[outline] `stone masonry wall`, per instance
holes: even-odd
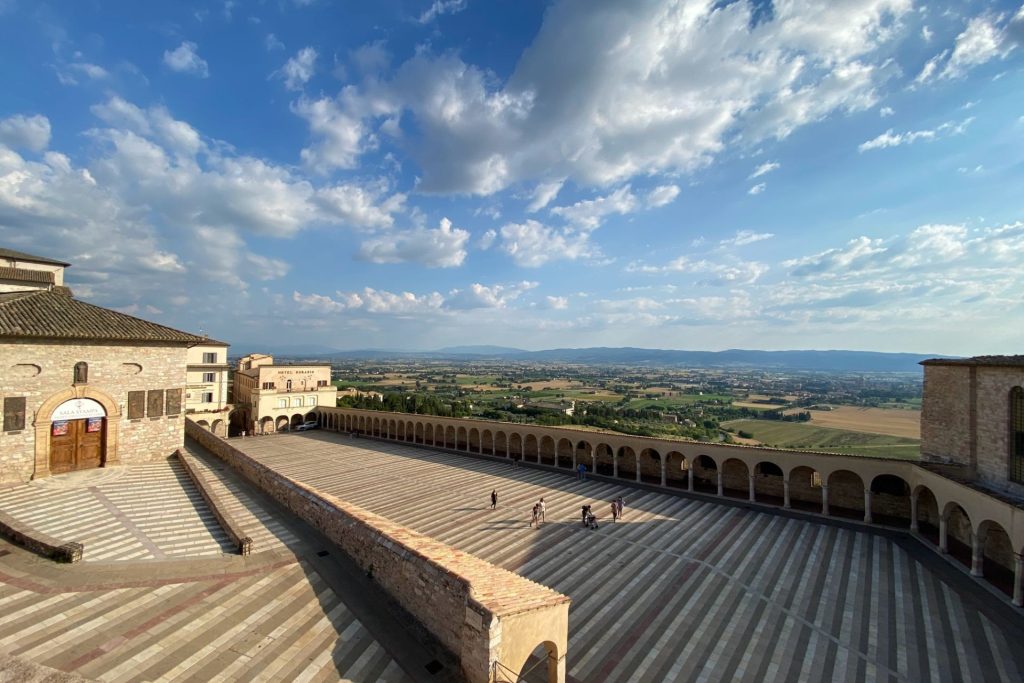
[[[549,589],[332,496],[307,487],[263,465],[190,421],[186,425],[187,434],[226,462],[305,521],[316,527],[369,574],[394,600],[461,661],[464,674],[471,683],[490,680],[491,665],[500,655],[500,649],[520,638],[566,642],[564,619],[569,599]],[[563,632],[557,634],[509,632],[501,626],[502,617],[529,611],[543,612],[551,609],[553,626],[561,625]]]
[[[970,466],[970,402],[969,367],[959,366],[925,365],[924,372],[923,396],[921,420],[921,453],[924,460],[946,461],[950,459],[965,466]]]
[[[977,473],[979,478],[988,484],[1024,496],[1024,485],[1009,481],[1009,467],[1010,393],[1013,387],[1024,386],[1024,367],[992,367],[980,366],[977,375],[977,396],[978,406],[977,429]]]
[[[36,413],[44,401],[55,394],[73,388],[73,366],[80,361],[88,363],[88,388],[107,394],[119,407],[121,418],[108,418],[108,430],[117,430],[117,454],[121,464],[131,464],[167,458],[183,445],[184,415],[127,420],[127,394],[131,390],[185,389],[185,346],[90,344],[78,342],[47,342],[7,341],[0,343],[0,405],[6,396],[23,396],[27,398],[25,428],[16,432],[3,431],[0,423],[0,483],[26,482],[30,479],[34,471]]]

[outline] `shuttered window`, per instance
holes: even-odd
[[[168,389],[166,392],[166,415],[178,415],[181,411],[181,399],[182,389]]]
[[[158,417],[164,414],[164,390],[149,390],[147,393],[147,416],[152,417]]]
[[[128,391],[128,419],[140,419],[145,416],[146,398],[146,391]]]
[[[26,404],[26,397],[4,397],[4,414],[3,431],[16,431],[23,430],[25,426]]]

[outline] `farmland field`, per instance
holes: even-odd
[[[920,439],[920,410],[900,409],[866,408],[853,406],[837,406],[831,411],[811,410],[811,425],[823,427],[916,439]]]
[[[722,424],[737,431],[752,433],[754,439],[766,445],[788,448],[829,451],[839,453],[881,457],[896,457],[914,459],[919,457],[920,448],[919,441],[911,438],[815,426],[813,424],[762,420],[734,420]]]
[[[688,405],[699,402],[705,402],[717,400],[723,403],[728,403],[732,400],[732,396],[721,394],[682,394],[674,396],[666,397],[656,399],[634,399],[630,401],[628,407],[633,409],[650,408],[665,408]]]

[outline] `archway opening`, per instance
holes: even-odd
[[[288,417],[284,416],[281,416],[277,418],[275,425],[275,431],[285,431],[288,429],[289,423]]]
[[[580,441],[575,446],[575,451],[577,466],[581,463],[585,465],[588,472],[593,472],[592,446],[587,441]]]
[[[272,417],[266,416],[261,419],[259,425],[259,430],[261,434],[268,434],[274,432],[274,421]]]
[[[497,681],[510,680],[526,683],[556,683],[558,679],[558,652],[555,643],[548,641],[537,646],[526,659],[517,672],[510,670],[499,664],[496,679]]]
[[[918,532],[934,545],[939,545],[940,513],[937,500],[933,493],[926,486],[919,486],[914,492],[916,500],[918,527]]]
[[[495,433],[494,442],[494,454],[501,457],[508,458],[509,456],[508,438],[505,432],[499,431]]]
[[[640,480],[647,483],[658,485],[662,484],[662,457],[658,450],[651,448],[644,448],[640,453],[638,457],[638,461],[640,472]]]
[[[693,466],[694,486],[694,490],[705,493],[717,494],[717,485],[718,467],[714,460],[710,456],[704,455],[699,455],[694,461]]]
[[[608,444],[601,443],[595,448],[596,470],[596,474],[609,477],[613,476],[615,469],[613,452],[611,448]]]
[[[538,441],[536,437],[532,434],[528,434],[524,440],[523,458],[528,461],[533,462],[540,462],[540,457]]]
[[[904,479],[895,475],[884,474],[875,477],[872,481],[871,486],[872,499],[871,504],[872,519],[877,523],[905,528],[909,528],[911,520],[910,486]]]
[[[444,430],[445,435],[444,440],[444,447],[448,448],[455,449],[457,445],[456,436],[456,431],[453,426],[449,426]]]
[[[736,458],[729,458],[722,464],[723,495],[734,498],[745,499],[749,499],[749,469],[746,463]]]
[[[471,428],[468,433],[468,450],[475,453],[481,452],[480,431],[476,428]]]
[[[818,513],[822,512],[822,481],[819,473],[810,467],[800,466],[791,470],[788,478],[789,482],[790,502],[792,508]]]
[[[973,527],[969,516],[964,508],[954,502],[948,502],[943,513],[946,520],[946,543],[948,554],[967,567],[971,568],[972,550],[972,539]]]
[[[688,485],[690,464],[683,454],[677,451],[671,451],[666,454],[666,485],[675,488],[687,489]]]
[[[567,439],[563,438],[558,441],[557,448],[557,465],[559,468],[570,469],[573,467],[573,457],[574,451],[573,444]]]
[[[763,461],[755,464],[755,477],[754,481],[756,501],[780,506],[784,505],[784,472],[777,464],[767,461]]]
[[[290,421],[290,427],[293,429],[297,427],[303,423],[304,419],[303,415],[299,414],[293,414]]]
[[[482,432],[481,443],[482,452],[493,455],[495,454],[495,445],[493,433],[489,430],[485,430]]]
[[[508,445],[509,457],[510,457],[516,460],[522,460],[524,455],[523,450],[523,441],[521,435],[517,433],[514,433],[509,436]]]
[[[455,447],[459,450],[465,451],[468,450],[468,430],[464,426],[460,426],[456,433],[456,443]]]
[[[616,455],[618,464],[618,478],[632,481],[637,480],[637,476],[638,468],[636,452],[630,447],[624,446],[619,448]]]
[[[1014,568],[1015,561],[1013,547],[1008,534],[1003,526],[991,520],[985,520],[979,527],[979,533],[982,539],[983,559],[983,577],[1011,598],[1013,594]]]
[[[829,475],[827,483],[828,487],[829,514],[833,516],[864,520],[864,495],[865,485],[860,476],[848,470],[837,470]]]
[[[557,467],[558,465],[554,439],[549,436],[543,436],[540,441],[539,447],[540,451],[540,462],[543,464]]]

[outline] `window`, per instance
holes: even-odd
[[[210,372],[208,373],[203,373],[203,383],[212,383],[216,381],[215,373]]]
[[[165,391],[166,399],[166,415],[179,415],[181,411],[181,398],[182,390],[180,389],[169,389]]]
[[[74,377],[73,384],[85,384],[88,380],[88,365],[84,362],[77,362],[74,367]]]
[[[217,356],[216,352],[203,352],[203,363],[208,364],[212,364],[217,362]]]
[[[263,382],[262,385],[262,389],[266,390],[270,390],[275,389],[275,383],[273,382]]]
[[[287,408],[289,403],[287,398],[281,398],[283,399],[278,399],[277,404],[277,408]]]
[[[158,417],[164,414],[164,390],[150,390],[146,392],[147,410],[147,416],[152,417]]]
[[[315,406],[316,404],[316,400],[317,400],[315,396],[309,396],[307,397],[306,398],[306,405],[309,406]]]
[[[212,392],[205,392],[202,396],[202,403],[214,403],[214,396]]]
[[[140,419],[145,416],[146,398],[146,391],[128,391],[128,419]]]
[[[4,397],[3,431],[7,432],[23,430],[25,426],[26,404],[26,397]]]
[[[318,380],[317,385],[319,387],[323,387],[328,386],[329,382],[326,380]]]
[[[292,388],[292,380],[287,380],[286,383],[286,390],[290,391]]]
[[[1010,479],[1015,482],[1024,483],[1024,388],[1019,386],[1013,388],[1010,393]]]
[[[292,399],[292,407],[301,407],[303,403],[303,401],[302,397],[296,397]]]

